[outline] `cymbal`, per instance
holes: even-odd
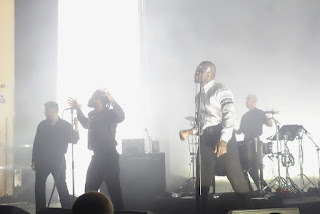
[[[268,111],[264,111],[264,113],[269,114],[279,114],[279,111],[270,110]]]
[[[184,118],[186,119],[186,120],[194,122],[192,121],[195,121],[195,117],[189,116],[188,116]]]

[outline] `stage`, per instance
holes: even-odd
[[[128,204],[127,209],[129,211],[141,211],[141,213],[168,214],[178,214],[176,213],[192,214],[197,213],[196,206],[196,201],[194,196],[188,196],[175,198],[169,193],[166,194],[168,195],[158,196],[148,201],[141,201],[134,204]],[[291,195],[285,194],[272,193],[264,196],[266,197],[258,197],[252,198],[254,207],[254,209],[296,208],[299,208],[301,214],[318,214],[320,211],[320,195],[312,194],[307,194],[301,197],[295,197]],[[226,214],[231,210],[240,210],[241,205],[234,193],[222,193],[214,196],[215,198],[211,197],[208,202],[208,213],[222,214]],[[27,202],[9,201],[5,203],[2,198],[1,202],[1,206],[6,205],[20,208],[31,214],[35,214],[35,207],[33,202]],[[60,204],[55,200],[50,207],[53,208],[59,208]],[[122,214],[126,212],[118,212]],[[57,213],[55,209],[55,213]]]

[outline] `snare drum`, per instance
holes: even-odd
[[[271,154],[272,153],[273,143],[274,142],[269,142],[267,143],[263,143],[263,155]]]

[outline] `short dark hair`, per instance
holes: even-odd
[[[53,101],[50,101],[44,104],[46,108],[48,108],[56,110],[57,114],[59,112],[59,108],[57,103]]]
[[[95,191],[89,191],[77,198],[72,207],[72,213],[75,214],[92,214],[90,213],[99,214],[112,214],[114,213],[114,209],[113,204],[109,198],[105,195],[99,192]]]
[[[201,62],[198,66],[198,68],[203,70],[204,71],[210,71],[215,73],[216,67],[211,61],[205,61]]]

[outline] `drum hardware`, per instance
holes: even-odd
[[[295,160],[292,154],[290,152],[287,156],[286,158],[286,156],[282,156],[281,158],[281,162],[283,167],[287,167],[294,166],[295,164]]]
[[[195,193],[196,184],[195,169],[195,164],[197,152],[197,147],[198,143],[197,136],[192,135],[194,136],[188,136],[188,143],[189,153],[191,157],[189,165],[189,176],[192,169],[192,176],[177,189],[171,196],[175,198],[186,196],[194,195]],[[189,120],[186,118],[185,118],[185,119]]]
[[[304,174],[303,173],[303,150],[302,143],[303,135],[306,131],[302,125],[286,125],[281,127],[280,132],[282,136],[282,138],[287,139],[287,141],[285,141],[286,150],[284,151],[287,151],[285,158],[283,158],[283,162],[282,162],[286,167],[286,171],[287,175],[286,178],[291,184],[299,195],[303,194],[303,190],[311,183],[314,187],[318,187]],[[289,166],[293,166],[295,163],[294,158],[290,152],[289,154],[289,150],[286,142],[296,140],[294,139],[298,139],[299,153],[299,158],[300,174],[297,176],[300,176],[301,185],[301,189],[299,189],[297,185],[295,185],[288,174],[288,168]],[[305,185],[304,179],[305,177],[308,181],[307,185],[306,183]]]
[[[295,139],[299,134],[299,133],[303,128],[303,126],[299,125],[283,125],[277,132],[279,135],[279,140],[281,140],[294,141]],[[274,135],[269,137],[268,140],[276,141],[277,134]],[[278,130],[278,127],[277,128]]]
[[[274,115],[275,114],[279,114],[279,111],[270,110],[268,111],[264,111],[265,114],[270,114]]]
[[[289,167],[295,165],[295,163],[293,155],[290,153],[289,148],[287,144],[290,140],[288,139],[292,139],[296,138],[295,133],[298,133],[298,131],[293,133],[285,132],[289,135],[283,135],[285,148],[284,153],[285,154],[281,157],[281,161],[284,166],[286,169],[286,184],[285,189],[292,191],[296,196],[300,196],[302,195],[302,191],[300,189],[293,181],[290,177],[289,172]],[[291,136],[290,138],[288,137]],[[283,127],[285,127],[284,125]],[[298,126],[297,128],[299,128]],[[281,132],[281,129],[280,130]]]
[[[280,123],[273,117],[272,116],[271,120],[273,120],[276,126],[276,134],[266,139],[276,141],[277,145],[277,150],[276,154],[278,170],[278,176],[271,180],[268,185],[270,188],[274,188],[275,185],[278,184],[278,189],[283,189],[281,188],[285,186],[287,190],[288,189],[290,188],[288,184],[286,179],[282,177],[281,176],[280,168],[281,166],[280,162],[281,158],[282,157],[279,157],[283,155],[282,150],[280,138]]]
[[[318,161],[318,174],[319,172],[318,179],[318,190],[320,187],[320,158],[319,153],[320,149],[316,142],[314,141],[310,133],[305,129],[304,128],[305,133],[314,145],[316,149],[317,153]]]
[[[269,143],[265,143],[261,144],[263,145],[263,155],[265,155],[272,154],[273,144],[273,142],[267,142]]]
[[[298,136],[299,154],[299,158],[300,174],[297,176],[300,176],[301,186],[302,193],[310,184],[317,189],[316,183],[315,185],[303,172],[303,148],[302,144],[303,134],[305,134],[309,137],[311,141],[313,141],[310,135],[305,128],[304,129],[302,125],[301,127],[301,131],[299,136]],[[316,144],[313,142],[317,149],[318,157],[319,157],[319,152],[317,144]],[[308,180],[308,181],[307,185],[304,180],[304,178]],[[319,177],[320,175],[320,169],[319,171]],[[319,160],[319,158],[317,159]],[[319,165],[319,162],[318,163]]]
[[[308,132],[300,125],[284,125],[279,130],[276,135],[269,138],[273,140],[277,138],[284,142],[284,151],[282,154],[281,143],[280,145],[280,149],[277,155],[278,160],[282,159],[281,160],[283,167],[286,167],[286,177],[285,179],[279,176],[278,181],[283,182],[279,184],[284,184],[283,188],[279,187],[280,190],[283,189],[290,191],[297,196],[302,196],[304,191],[308,185],[312,185],[317,188],[317,187],[303,172],[303,149],[302,144],[303,134]],[[298,139],[299,149],[299,158],[300,174],[297,176],[300,176],[301,185],[300,188],[296,185],[290,177],[289,172],[289,167],[295,165],[295,160],[293,156],[290,152],[288,146],[288,142],[296,140],[294,139]],[[318,165],[320,166],[319,151],[319,147],[314,142],[308,133],[310,139],[315,145],[317,150],[318,156]],[[309,182],[305,184],[305,178]],[[319,168],[319,177],[320,175],[320,167]],[[279,173],[280,176],[280,172]]]

